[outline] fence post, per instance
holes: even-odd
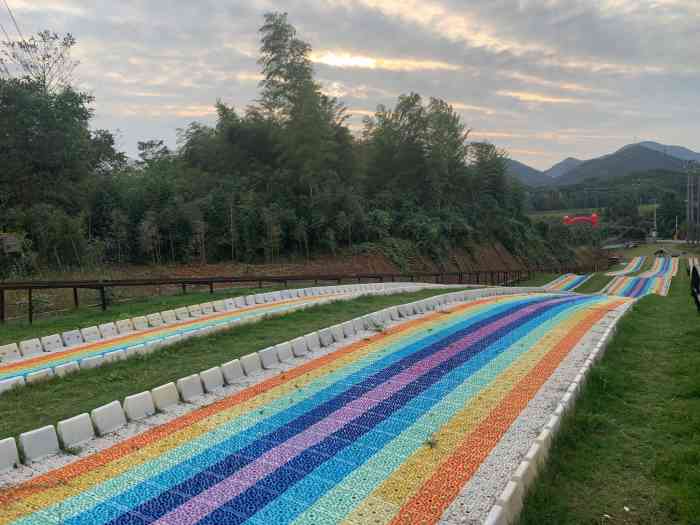
[[[106,291],[104,286],[100,286],[100,291],[101,307],[104,312],[107,308]]]
[[[32,288],[28,288],[28,315],[29,323],[32,324],[33,322],[33,290]]]
[[[5,323],[5,289],[1,289],[3,290],[0,290],[0,323]]]
[[[186,283],[182,283],[182,291],[183,295],[186,295],[187,292]]]
[[[214,286],[213,282],[210,282],[209,285],[210,290],[210,294],[213,294],[214,292]]]
[[[75,310],[79,308],[79,296],[77,287],[74,287],[73,290],[73,296]]]

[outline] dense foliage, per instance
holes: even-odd
[[[354,137],[346,124],[345,106],[325,93],[314,78],[309,45],[299,39],[285,14],[266,14],[261,34],[260,64],[263,76],[259,100],[241,112],[218,101],[216,123],[212,126],[194,123],[179,131],[178,150],[172,151],[158,140],[139,143],[140,160],[127,166],[123,155],[115,151],[111,133],[89,130],[91,98],[63,83],[47,84],[33,75],[0,78],[0,135],[1,229],[26,233],[41,263],[59,267],[76,266],[93,262],[272,261],[283,255],[303,256],[401,239],[413,242],[422,251],[438,256],[451,246],[499,241],[517,255],[535,248],[546,252],[545,243],[523,214],[524,190],[505,175],[504,154],[489,144],[468,143],[468,129],[450,105],[439,99],[424,100],[416,93],[400,96],[394,108],[379,106],[374,116],[365,120],[362,136]],[[75,41],[70,39],[60,52],[65,54]]]

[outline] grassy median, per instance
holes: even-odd
[[[623,320],[601,363],[594,367],[574,411],[565,420],[553,446],[547,465],[527,496],[520,521],[521,525],[564,524],[700,524],[700,318],[689,294],[689,281],[684,268],[673,281],[669,297],[649,296],[641,300]]]
[[[157,351],[150,355],[112,364],[103,368],[82,371],[70,376],[13,390],[0,395],[0,439],[62,420],[91,410],[116,399],[121,400],[128,395],[140,392],[223,363],[241,356],[293,338],[391,306],[415,301],[456,290],[427,289],[422,291],[384,296],[370,296],[318,306],[249,324],[238,326],[226,332],[189,340]]]
[[[149,314],[190,305],[244,295],[268,292],[279,288],[235,288],[226,290],[216,290],[212,295],[208,292],[201,292],[173,295],[159,295],[148,298],[110,305],[106,311],[93,307],[84,307],[74,310],[36,319],[32,325],[25,319],[8,321],[0,326],[0,345],[53,334],[61,332]]]

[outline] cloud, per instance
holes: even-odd
[[[461,70],[460,66],[439,61],[432,60],[388,58],[363,56],[341,51],[324,51],[320,52],[313,52],[310,57],[313,62],[339,68],[357,68],[364,69],[398,71],[429,71],[433,70],[456,71]]]
[[[537,167],[546,167],[554,157],[590,158],[618,148],[638,136],[699,149],[697,95],[700,71],[698,62],[700,1],[694,0],[440,0],[252,0],[244,2],[165,0],[118,2],[111,0],[9,0],[25,36],[43,29],[73,33],[78,41],[74,56],[81,61],[75,80],[96,98],[96,126],[120,131],[121,143],[134,156],[137,141],[158,138],[175,145],[175,130],[196,119],[213,124],[215,100],[223,99],[240,110],[257,98],[260,78],[258,28],[266,11],[287,11],[299,35],[313,45],[316,75],[325,93],[339,98],[349,109],[353,130],[380,104],[392,106],[399,94],[415,92],[448,100],[473,130],[472,136],[490,140]],[[9,31],[12,25],[4,10],[0,10],[0,21]]]
[[[513,98],[523,102],[546,104],[580,104],[586,102],[585,100],[581,99],[566,97],[555,96],[532,92],[514,91],[500,90],[496,93],[500,96]]]

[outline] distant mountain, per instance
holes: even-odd
[[[682,146],[666,145],[651,141],[647,141],[643,142],[640,142],[639,145],[685,161],[693,161],[700,162],[700,154]]]
[[[580,183],[588,179],[594,178],[605,179],[622,177],[637,172],[645,172],[653,170],[660,170],[672,172],[679,172],[684,170],[684,161],[680,159],[639,144],[633,144],[624,147],[614,153],[586,161],[570,171],[555,179],[555,184],[562,186]]]
[[[509,174],[514,177],[525,185],[534,187],[541,186],[552,185],[553,179],[542,172],[525,164],[511,159],[507,159],[507,169]]]
[[[585,161],[574,158],[568,157],[543,172],[544,174],[549,176],[553,178],[557,178],[563,175],[576,168]]]

